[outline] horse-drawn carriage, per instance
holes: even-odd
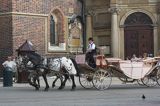
[[[159,61],[158,63],[159,58],[153,58],[145,60],[137,61],[124,60],[112,58],[107,58],[106,59],[104,55],[99,55],[95,56],[96,60],[97,67],[95,68],[90,67],[86,62],[85,55],[85,54],[80,55],[76,55],[74,59],[64,57],[56,58],[51,58],[49,63],[41,64],[42,63],[38,64],[35,63],[41,61],[41,56],[37,55],[35,52],[29,53],[27,51],[23,57],[22,61],[20,62],[21,66],[25,67],[26,69],[26,65],[30,60],[34,65],[30,68],[33,70],[37,70],[35,71],[31,71],[35,73],[31,76],[30,76],[30,83],[38,89],[39,89],[39,87],[35,81],[39,76],[40,76],[39,72],[44,79],[46,84],[46,88],[44,89],[48,90],[49,87],[46,76],[47,75],[49,71],[53,71],[55,73],[54,75],[61,79],[62,85],[61,83],[60,89],[64,88],[66,82],[69,77],[70,77],[73,83],[72,88],[73,89],[75,89],[76,85],[74,80],[74,76],[79,76],[79,81],[81,86],[85,88],[90,88],[95,87],[95,88],[100,90],[104,90],[110,87],[112,81],[112,77],[117,77],[122,81],[126,83],[129,82],[133,82],[137,81],[140,85],[141,84],[148,86],[154,86],[158,83],[159,86],[160,84],[160,66]],[[55,83],[57,79],[53,82]],[[34,79],[34,81],[31,80],[32,79]]]
[[[76,58],[77,63],[78,63],[81,70],[84,70],[79,78],[79,81],[82,87],[89,89],[90,88],[95,87],[96,89],[103,90],[109,88],[112,81],[112,77],[116,77],[120,79],[122,82],[129,83],[129,82],[131,83],[136,81],[139,83],[137,84],[148,86],[148,87],[157,85],[157,82],[159,86],[160,84],[160,65],[158,61],[160,59],[159,57],[151,58],[144,60],[133,61],[129,60],[123,60],[115,58],[106,58],[107,65],[106,63],[105,65],[104,59],[105,57],[101,55],[97,56],[96,57],[96,63],[98,60],[101,64],[99,65],[98,63],[98,67],[94,69],[88,66],[85,61],[84,58],[86,57],[83,55],[77,55]]]

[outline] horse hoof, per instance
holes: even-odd
[[[64,89],[64,86],[61,86],[57,89],[61,90]]]
[[[75,87],[74,86],[71,90],[71,91],[75,91]]]
[[[52,85],[52,88],[56,87],[54,86],[56,85]]]
[[[48,91],[48,89],[44,89],[44,91]]]
[[[75,91],[75,89],[71,89],[71,91]]]
[[[49,89],[50,88],[45,88],[44,91],[48,91]]]
[[[59,87],[58,90],[62,90],[62,87]]]
[[[34,89],[37,91],[40,89],[37,87]]]

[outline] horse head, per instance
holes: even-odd
[[[19,56],[15,58],[15,61],[17,65],[18,70],[21,71],[27,69],[25,68],[26,66],[24,60],[25,59],[21,56]]]

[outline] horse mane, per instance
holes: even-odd
[[[35,52],[32,52],[28,54],[32,54],[30,55],[35,56],[36,58],[43,59],[43,57],[39,54]]]
[[[32,52],[26,52],[26,54],[29,59],[29,61],[31,61],[34,65],[38,65],[42,64],[43,59],[38,53]]]
[[[80,76],[80,68],[79,70],[78,65],[76,61],[72,58],[70,58],[70,59],[74,65],[77,72],[77,75],[75,76]]]

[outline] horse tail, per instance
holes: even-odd
[[[76,76],[80,76],[80,70],[76,61],[72,58],[70,58],[72,62],[73,63],[75,68],[77,72]]]

